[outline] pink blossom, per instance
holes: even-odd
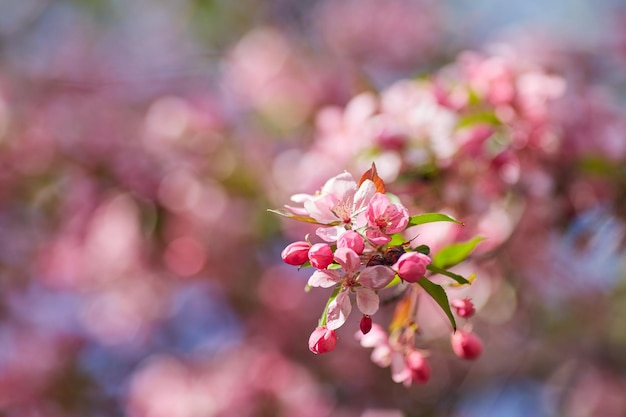
[[[346,247],[335,250],[335,259],[341,266],[345,275],[341,278],[334,271],[326,273],[313,274],[309,280],[309,286],[332,286],[339,279],[341,280],[342,288],[336,298],[329,303],[327,311],[327,325],[329,329],[336,329],[342,326],[351,312],[352,306],[349,294],[353,291],[356,295],[356,305],[363,314],[372,315],[379,310],[379,298],[376,291],[383,288],[391,282],[395,274],[391,268],[381,265],[367,267],[360,272],[361,261],[356,252]]]
[[[516,74],[512,64],[509,60],[499,56],[489,57],[484,57],[472,52],[466,52],[460,55],[459,62],[468,79],[469,85],[476,93],[483,97],[491,104],[495,106],[500,106],[511,104],[515,97],[516,90],[515,85]]]
[[[391,355],[391,372],[392,380],[397,383],[401,383],[410,385],[411,377],[411,370],[407,366],[405,356],[402,352],[398,351],[394,351]]]
[[[369,202],[376,192],[376,187],[372,181],[366,179],[359,187],[354,178],[347,171],[328,180],[324,185],[317,196],[308,196],[299,195],[297,199],[304,202],[304,209],[309,216],[319,223],[329,226],[318,228],[316,234],[328,242],[336,241],[340,235],[347,230],[364,226],[367,222],[363,214],[367,208]],[[286,207],[296,214],[301,213],[300,209]]]
[[[371,361],[381,367],[390,367],[393,350],[389,342],[388,334],[380,325],[373,323],[370,332],[364,334],[360,331],[355,334],[355,336],[360,343],[362,347],[369,348],[374,348],[371,355]]]
[[[387,333],[382,326],[375,323],[373,323],[370,331],[366,334],[359,332],[355,333],[355,338],[359,341],[362,347],[368,348],[372,348],[388,343],[388,337]]]
[[[308,258],[310,261],[312,266],[318,269],[326,269],[333,261],[333,254],[332,250],[328,244],[324,243],[320,243],[312,245],[308,251]]]
[[[323,269],[321,270],[316,270],[311,276],[308,281],[308,285],[311,287],[315,287],[328,288],[333,286],[342,281],[342,277],[338,271],[334,270]]]
[[[365,234],[369,241],[373,244],[379,246],[385,245],[391,241],[391,237],[384,233],[379,230],[373,229],[367,229]]]
[[[462,331],[458,331],[452,335],[451,340],[452,349],[457,356],[464,359],[473,360],[478,358],[482,354],[483,348],[482,342],[474,333]]]
[[[421,384],[428,382],[431,373],[429,364],[421,353],[413,348],[409,348],[409,350],[403,353],[399,351],[393,352],[391,360],[392,381],[400,383],[408,387],[414,383]]]
[[[377,265],[373,266],[367,267],[359,274],[358,283],[368,288],[379,290],[385,288],[393,279],[395,275],[394,270],[389,267],[382,265]]]
[[[298,241],[290,244],[282,251],[281,256],[284,261],[288,264],[292,265],[297,266],[304,264],[308,259],[308,253],[311,245],[307,242],[303,241]]]
[[[392,239],[386,235],[389,235],[403,231],[408,226],[409,216],[408,211],[402,204],[391,204],[388,197],[381,193],[376,193],[371,199],[368,206],[366,214],[368,225],[371,229],[366,232],[368,237],[377,244],[383,243],[387,243]]]
[[[457,314],[461,317],[466,318],[470,317],[474,314],[475,310],[474,306],[471,300],[467,299],[456,299],[451,302],[451,306],[455,309]]]
[[[364,287],[358,287],[356,291],[356,301],[358,309],[365,314],[372,315],[378,311],[379,307],[379,298],[375,291],[370,288]]]
[[[304,203],[305,207],[311,215],[315,219],[322,223],[328,224],[337,221],[347,224],[352,222],[355,212],[365,209],[370,200],[375,193],[375,186],[372,181],[366,180],[359,186],[350,173],[345,172],[329,179],[322,188],[318,196]],[[332,201],[333,205],[328,205],[326,201]]]
[[[309,349],[315,354],[326,353],[331,351],[335,348],[337,341],[336,331],[329,329],[325,326],[320,326],[315,329],[312,333],[309,339]]]
[[[361,264],[360,258],[357,253],[353,250],[349,248],[339,248],[335,251],[334,258],[341,266],[345,272],[347,276],[351,276],[359,271]]]
[[[427,265],[431,263],[431,259],[426,255],[419,252],[408,252],[401,255],[397,262],[392,267],[398,274],[400,278],[408,282],[416,282],[424,276]]]
[[[407,368],[410,370],[410,378],[409,382],[405,381],[405,385],[410,385],[410,383],[414,383],[421,384],[428,382],[431,373],[429,364],[424,357],[419,351],[415,350],[410,350],[406,355],[405,359]]]
[[[339,237],[337,241],[337,248],[345,247],[349,248],[353,250],[360,255],[363,253],[365,246],[363,237],[358,233],[352,230],[348,230]]]
[[[428,382],[431,373],[429,364],[421,353],[413,348],[409,348],[407,352],[396,351],[391,354],[391,366],[392,380],[397,383],[401,383],[408,387],[414,383],[421,384]]]
[[[371,355],[371,360],[378,365],[382,367],[386,367],[391,366],[392,379],[396,382],[409,386],[413,383],[426,383],[430,377],[430,367],[423,355],[412,347],[407,349],[404,345],[390,342],[389,337],[384,329],[377,324],[373,324],[370,332],[364,334],[357,332],[355,336],[362,346],[368,348],[374,348]]]
[[[335,330],[341,327],[346,321],[352,309],[352,305],[349,296],[349,292],[344,289],[338,294],[336,298],[329,303],[327,310],[327,325],[330,330]]]

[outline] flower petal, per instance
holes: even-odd
[[[316,230],[315,234],[322,239],[327,242],[333,242],[337,241],[340,236],[345,233],[346,229],[342,226],[334,226],[330,227],[320,227]]]
[[[388,336],[386,331],[379,325],[373,322],[372,328],[368,334],[364,334],[358,331],[355,336],[360,343],[362,347],[369,348],[375,347],[388,344]]]
[[[288,205],[284,205],[285,208],[293,214],[301,216],[309,216],[309,214],[307,210],[303,207],[296,207]]]
[[[341,234],[337,239],[337,247],[347,247],[355,251],[359,255],[363,253],[365,246],[363,237],[358,233],[353,230],[349,230]]]
[[[306,201],[312,200],[316,197],[314,196],[309,194],[301,193],[297,193],[299,194],[295,194],[290,197],[290,200],[296,203],[303,203]]]
[[[387,344],[383,344],[375,347],[371,354],[371,360],[376,364],[381,367],[387,367],[391,364],[392,356],[392,351],[391,347]]]
[[[384,231],[388,234],[392,234],[397,233],[403,231],[407,227],[409,219],[409,214],[407,209],[403,205],[399,204],[392,204],[387,208],[386,213],[388,224]]]
[[[354,212],[357,212],[367,207],[370,201],[376,193],[376,188],[375,183],[368,179],[364,181],[358,189],[354,196],[353,209]]]
[[[357,184],[352,175],[348,172],[344,172],[334,177],[329,179],[324,185],[321,190],[322,195],[326,194],[330,194],[334,195],[337,199],[342,200],[346,194],[356,192],[357,188]]]
[[[366,236],[373,244],[378,246],[386,244],[390,242],[392,238],[378,230],[373,229],[369,229],[367,230],[366,231]]]
[[[311,276],[308,281],[308,285],[312,287],[318,287],[327,288],[331,287],[341,281],[341,277],[338,271],[332,270],[316,270]]]
[[[398,352],[393,352],[391,360],[391,366],[392,380],[397,383],[403,382],[411,377],[411,373],[410,369],[406,365],[405,356]]]
[[[369,315],[373,315],[378,311],[379,307],[379,298],[375,291],[363,287],[357,289],[356,294],[356,299],[357,305],[360,311],[365,314]]]
[[[329,224],[338,220],[332,210],[338,200],[332,195],[322,195],[312,200],[304,201],[304,207],[310,216],[320,223],[325,224]]]
[[[368,225],[373,228],[377,228],[379,227],[378,223],[379,219],[383,218],[387,209],[390,204],[388,197],[385,195],[380,193],[376,193],[371,199],[368,206],[367,211],[367,215]]]
[[[348,291],[344,290],[338,294],[338,296],[329,304],[327,312],[327,328],[330,330],[336,330],[344,324],[351,311],[352,307]]]
[[[376,290],[386,287],[393,279],[395,275],[395,271],[389,267],[382,265],[377,265],[373,266],[367,267],[359,274],[358,282],[365,287]]]
[[[348,247],[337,248],[334,254],[335,259],[342,267],[346,273],[352,273],[356,272],[360,269],[361,263],[360,259],[356,252]]]

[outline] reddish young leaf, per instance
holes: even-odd
[[[382,179],[378,175],[375,164],[373,162],[371,168],[364,173],[361,177],[359,181],[359,186],[367,179],[373,181],[376,187],[376,191],[380,193],[385,193],[385,185]]]

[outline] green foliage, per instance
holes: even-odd
[[[460,275],[454,273],[445,269],[437,267],[437,266],[431,264],[427,266],[428,270],[436,274],[439,274],[444,275],[453,279],[459,284],[463,285],[467,285],[471,284],[471,281],[467,279]]]
[[[397,233],[393,235],[392,234],[392,239],[387,245],[388,247],[401,245],[406,241],[401,233]]]
[[[416,215],[410,217],[408,226],[414,226],[434,222],[439,222],[443,221],[452,222],[463,225],[463,223],[448,215],[440,213],[426,213],[424,214]]]
[[[440,285],[436,284],[424,277],[417,281],[417,282],[437,303],[442,309],[448,318],[451,324],[454,331],[456,331],[457,325],[454,317],[451,310],[447,295],[445,291]]]
[[[392,280],[385,288],[390,288],[398,285],[402,283],[402,281],[398,275],[396,274]]]
[[[477,237],[465,242],[455,243],[445,247],[438,252],[432,259],[432,265],[439,268],[446,269],[455,265],[465,260],[468,256],[479,243],[485,239],[482,237]]]
[[[415,248],[415,251],[421,253],[425,255],[429,255],[430,253],[430,247],[426,245],[423,244]]]
[[[492,112],[480,112],[466,115],[463,117],[461,119],[457,125],[458,128],[468,127],[479,124],[486,124],[494,126],[500,125],[501,123],[497,116]]]

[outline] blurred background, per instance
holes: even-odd
[[[626,165],[626,2],[618,1],[389,0],[230,1],[222,0],[0,0],[0,416],[82,416],[183,417],[192,416],[487,417],[626,416]],[[313,192],[328,178],[348,169],[357,177],[375,160],[390,189],[416,212],[443,211],[461,218],[467,227],[422,227],[419,237],[433,248],[477,234],[487,237],[475,257],[458,271],[478,274],[474,286],[450,294],[471,297],[478,308],[471,325],[486,345],[481,359],[466,363],[452,354],[445,318],[429,303],[420,304],[420,347],[430,349],[431,382],[409,388],[393,383],[388,369],[379,369],[353,338],[359,318],[341,328],[337,350],[321,357],[310,353],[306,344],[329,295],[322,291],[303,292],[308,274],[282,263],[279,252],[310,229],[272,216],[266,209],[284,205],[295,192]],[[383,325],[393,311],[383,309],[375,319]]]

